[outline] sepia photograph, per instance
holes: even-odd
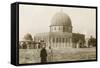
[[[36,5],[20,4],[19,5],[19,46],[18,44],[19,50],[19,64],[42,63],[61,62],[81,61],[90,60],[96,60],[97,58],[96,51],[97,47],[96,34],[96,9],[94,8],[76,7],[74,7],[54,6]]]

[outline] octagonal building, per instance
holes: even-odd
[[[57,48],[78,48],[84,46],[85,40],[85,35],[84,34],[74,33],[72,31],[72,27],[73,29],[71,19],[66,13],[62,12],[58,12],[52,17],[51,24],[49,27],[50,27],[50,31],[49,32],[41,33],[37,33],[34,37],[34,41],[38,42],[39,41],[43,40],[46,44],[47,49],[49,47],[56,49]]]

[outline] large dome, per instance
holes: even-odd
[[[65,13],[63,12],[59,12],[57,13],[53,16],[53,17],[51,21],[51,26],[72,26],[70,17]]]

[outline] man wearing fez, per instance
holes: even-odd
[[[47,52],[45,48],[46,46],[44,44],[43,46],[40,53],[41,61],[41,63],[46,63],[47,61]]]

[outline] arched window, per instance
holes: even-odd
[[[66,27],[64,25],[63,30],[63,32],[66,32]]]
[[[61,42],[61,38],[59,38],[59,42]]]
[[[54,30],[56,30],[56,27],[54,27]]]
[[[53,44],[55,42],[55,38],[53,38]]]
[[[56,38],[56,43],[58,43],[58,38]]]
[[[64,38],[62,38],[62,42],[64,42]]]

